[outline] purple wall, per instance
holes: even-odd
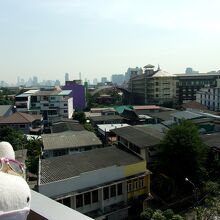
[[[86,106],[85,95],[85,91],[84,86],[76,84],[68,84],[70,85],[66,85],[61,88],[64,90],[72,90],[71,96],[73,97],[73,105],[74,109],[79,110],[83,110]]]

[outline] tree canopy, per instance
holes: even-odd
[[[191,179],[195,181],[200,179],[205,173],[205,162],[207,153],[207,149],[200,139],[197,127],[189,121],[183,121],[178,125],[174,126],[169,130],[160,144],[160,152],[158,160],[159,160],[159,169],[164,173],[173,178],[177,181],[184,181],[185,177],[189,177]]]
[[[86,119],[85,113],[83,112],[74,112],[73,117],[74,120],[78,120],[80,124],[81,122],[81,124],[85,123]]]
[[[10,143],[13,147],[15,151],[23,148],[21,147],[24,147],[25,141],[26,141],[24,135],[19,131],[7,126],[3,126],[5,127],[0,128],[0,141],[6,141]]]

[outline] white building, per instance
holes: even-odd
[[[42,114],[43,118],[47,121],[51,121],[54,117],[59,117],[72,118],[73,112],[74,112],[73,105],[73,99],[70,95],[72,91],[73,90],[63,90],[65,91],[59,90],[30,90],[26,92],[17,96],[16,95],[16,100],[15,104],[18,112],[24,112],[34,114]]]
[[[209,110],[218,111],[220,110],[220,87],[214,87],[212,88],[203,88],[198,91],[197,90],[196,96],[196,100],[197,102],[202,104],[206,106]]]
[[[102,220],[106,219],[117,220],[127,219],[128,215],[128,210],[132,202],[136,199],[140,201],[146,199],[150,192],[150,171],[146,169],[146,161],[136,155],[127,152],[115,147],[107,147],[92,150],[72,155],[68,155],[44,159],[40,161],[38,186],[39,192],[65,205],[91,217],[98,220]]]

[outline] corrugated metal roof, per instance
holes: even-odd
[[[57,95],[62,96],[69,95],[72,91],[73,90],[64,90],[62,91]]]
[[[112,132],[130,142],[136,146],[140,148],[144,148],[150,146],[156,145],[160,143],[160,137],[156,137],[151,134],[146,132],[145,129],[146,128],[139,128],[141,127],[136,128],[132,126],[128,126],[130,127],[125,127],[112,130]]]
[[[4,116],[12,107],[12,105],[0,105],[0,116]]]
[[[190,119],[200,118],[205,117],[201,115],[201,114],[189,111],[181,111],[171,114],[173,117],[180,119],[187,119],[185,120]]]
[[[122,117],[118,115],[101,115],[103,116],[98,116],[90,117],[91,120],[95,122],[104,121],[119,120],[123,120],[123,117]]]
[[[43,134],[42,137],[44,148],[44,150],[50,150],[59,149],[70,148],[88,146],[100,145],[102,144],[98,137],[92,132],[86,131],[68,131],[59,133],[51,134]]]
[[[91,171],[113,166],[121,166],[125,165],[134,164],[144,160],[139,157],[115,147],[106,147],[104,148],[100,148],[72,155],[67,155],[56,157],[41,160],[41,169],[40,184],[44,184],[65,179],[80,175],[80,174]]]

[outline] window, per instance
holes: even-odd
[[[91,203],[91,194],[92,193],[88,192],[84,194],[84,204],[87,205]]]
[[[64,113],[68,113],[68,110],[64,110]]]
[[[70,197],[63,199],[63,204],[66,206],[71,207],[71,204]]]
[[[127,184],[127,191],[130,192],[132,191],[132,185],[131,181],[128,181]]]
[[[116,185],[112,185],[110,188],[110,197],[115,197],[116,195]]]
[[[140,178],[139,181],[139,188],[144,188],[144,178]]]
[[[21,128],[25,128],[25,125],[24,124],[20,124],[19,127]]]
[[[65,106],[67,106],[66,102],[64,105]]]
[[[103,189],[104,193],[104,200],[109,199],[109,187],[106,187]]]
[[[134,190],[137,190],[138,188],[138,180],[135,180],[134,183]]]
[[[76,208],[82,207],[83,205],[83,195],[81,194],[79,195],[77,195],[76,198]]]
[[[118,183],[120,184],[117,184],[117,195],[122,195],[122,183]]]
[[[94,190],[93,192],[92,190],[92,203],[94,203],[98,202],[98,190]]]

